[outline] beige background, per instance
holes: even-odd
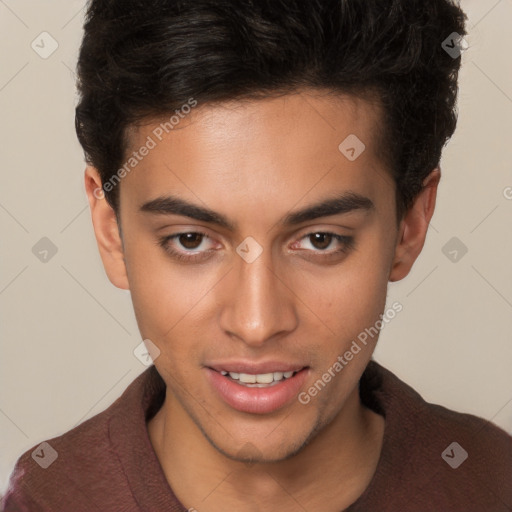
[[[74,70],[81,34],[84,0],[27,1],[0,0],[1,64],[0,68],[1,154],[0,224],[2,229],[0,285],[1,329],[0,382],[0,493],[6,488],[8,477],[19,454],[44,440],[59,435],[109,406],[145,367],[132,354],[140,340],[128,293],[114,288],[106,279],[95,244],[83,184],[84,159],[74,131]],[[427,400],[490,419],[512,434],[512,70],[510,53],[512,49],[512,0],[468,0],[461,2],[470,17],[469,50],[463,54],[459,128],[445,152],[442,164],[443,175],[436,210],[423,254],[405,281],[389,285],[389,304],[398,299],[405,308],[382,332],[375,358],[415,388]],[[60,45],[52,55],[44,60],[30,47],[33,40],[46,30]],[[450,260],[441,250],[452,237],[457,237],[469,250],[457,263]],[[58,252],[44,264],[31,251],[42,237],[50,238]]]

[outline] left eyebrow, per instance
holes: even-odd
[[[283,225],[290,226],[323,217],[345,214],[355,211],[362,211],[366,212],[375,210],[375,205],[369,198],[354,192],[347,192],[338,196],[307,207],[307,208],[288,214],[282,222]]]
[[[375,210],[375,205],[369,198],[354,192],[345,192],[335,197],[326,199],[322,201],[286,215],[280,224],[284,226],[293,226],[308,221],[323,217],[345,214],[355,211],[362,211],[366,212]],[[164,215],[178,215],[217,225],[232,231],[237,230],[237,225],[222,214],[208,208],[190,202],[175,196],[162,196],[144,203],[140,208],[141,212]]]

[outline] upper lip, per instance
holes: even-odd
[[[296,372],[301,370],[307,366],[304,364],[296,363],[273,361],[252,362],[246,361],[223,361],[219,362],[216,362],[205,365],[207,367],[219,372],[222,371],[237,373],[256,374],[262,374],[278,372],[287,372],[291,371]]]

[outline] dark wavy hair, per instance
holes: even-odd
[[[77,67],[79,102],[76,108],[75,127],[87,162],[98,169],[103,183],[107,182],[123,163],[129,144],[128,129],[139,122],[171,115],[192,97],[201,105],[235,99],[254,99],[295,92],[305,87],[356,95],[377,97],[382,108],[383,122],[379,140],[380,153],[396,184],[397,218],[401,218],[421,190],[424,178],[439,164],[442,149],[455,130],[458,73],[461,59],[446,51],[441,44],[454,33],[464,37],[466,17],[455,0],[89,0]],[[118,212],[119,186],[105,193],[108,203]]]

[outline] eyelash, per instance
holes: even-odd
[[[158,243],[169,255],[177,260],[187,262],[197,262],[207,258],[207,257],[216,250],[212,249],[195,254],[189,255],[171,248],[169,245],[169,241],[179,238],[180,236],[190,234],[199,235],[203,237],[210,238],[206,233],[195,231],[188,231],[186,232],[182,232],[160,238]],[[313,252],[323,253],[323,257],[327,258],[335,256],[341,253],[349,253],[354,247],[354,238],[351,236],[339,235],[335,233],[324,231],[315,231],[307,234],[299,239],[302,240],[317,234],[328,235],[341,244],[341,248],[330,252],[319,250]]]
[[[205,256],[213,252],[213,250],[204,251],[198,254],[188,256],[183,253],[171,248],[168,244],[169,241],[177,238],[183,235],[190,234],[199,235],[203,237],[210,238],[206,233],[195,231],[187,231],[168,236],[162,237],[159,242],[159,245],[170,255],[174,258],[180,261],[191,262],[198,261],[205,258]]]

